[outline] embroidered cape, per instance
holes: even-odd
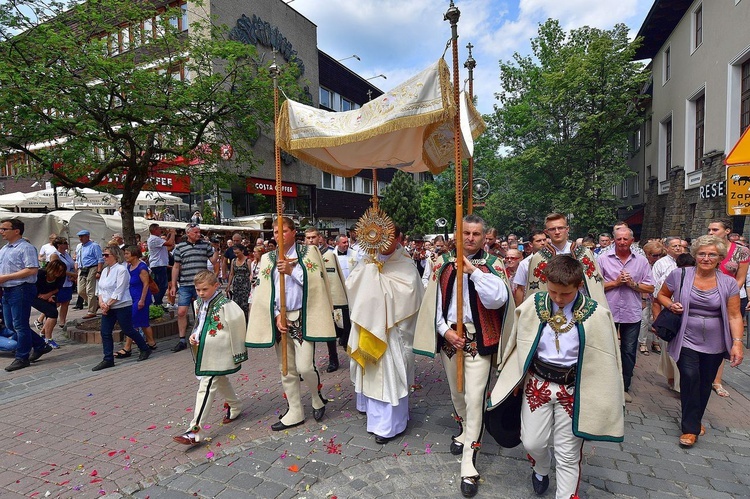
[[[573,245],[571,249],[571,255],[581,263],[584,269],[584,283],[586,294],[602,306],[606,307],[608,306],[604,292],[604,282],[601,271],[592,253],[588,248],[581,246]],[[546,277],[543,272],[548,263],[556,253],[554,249],[551,245],[547,245],[531,257],[529,264],[529,268],[526,290],[526,298],[539,291],[547,291]]]
[[[232,374],[240,370],[242,362],[248,359],[247,351],[244,343],[245,331],[245,314],[239,306],[220,292],[209,302],[205,321],[200,332],[200,339],[195,356],[195,375],[200,376],[212,376]],[[199,299],[194,304],[196,316],[204,302]]]
[[[574,304],[574,315],[582,319],[575,324],[580,344],[579,348],[572,417],[573,433],[578,437],[589,440],[622,442],[624,438],[624,392],[619,342],[611,313],[595,301],[579,293]],[[525,300],[515,311],[515,319],[512,331],[508,338],[499,368],[497,381],[488,400],[488,410],[492,410],[505,400],[515,388],[523,383],[537,348],[546,322],[544,318],[552,314],[552,303],[547,292],[538,292],[532,300]]]
[[[297,255],[303,272],[303,303],[300,315],[303,339],[307,341],[328,341],[336,338],[328,278],[327,280],[323,259],[317,247],[296,244]],[[253,305],[250,311],[245,342],[246,346],[253,348],[273,347],[277,336],[275,317],[276,286],[274,284],[278,251],[263,254],[259,268],[259,284],[253,293]]]

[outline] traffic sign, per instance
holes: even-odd
[[[736,215],[750,215],[750,165],[737,165],[727,167],[727,214],[731,216]]]

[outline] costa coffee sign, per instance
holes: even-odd
[[[247,192],[251,194],[276,195],[276,188],[275,181],[271,180],[255,178],[248,178],[246,184],[247,188]],[[297,188],[296,184],[282,182],[282,197],[297,197]]]

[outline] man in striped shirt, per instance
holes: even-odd
[[[220,252],[209,243],[201,237],[201,230],[198,224],[190,223],[186,229],[186,236],[187,240],[176,245],[173,253],[174,264],[171,276],[171,285],[169,292],[171,297],[177,297],[178,312],[177,317],[179,336],[179,342],[173,347],[172,352],[178,352],[187,348],[186,335],[188,310],[193,300],[197,298],[194,282],[194,277],[201,271],[207,269],[207,259],[214,265],[220,256]]]

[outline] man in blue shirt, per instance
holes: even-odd
[[[103,264],[102,250],[98,243],[90,240],[90,232],[84,229],[78,232],[77,234],[81,243],[77,251],[76,260],[76,265],[79,272],[79,276],[77,290],[78,294],[88,301],[88,314],[83,317],[83,319],[90,319],[96,317],[96,313],[98,308],[98,301],[95,295],[97,282],[101,275]]]
[[[52,347],[46,344],[41,336],[32,331],[29,325],[31,305],[37,293],[36,283],[39,266],[38,253],[35,247],[22,237],[25,227],[22,221],[15,219],[5,219],[0,222],[0,234],[7,244],[0,249],[0,286],[3,290],[2,303],[5,324],[17,333],[17,343],[15,359],[5,370],[9,372],[28,367],[31,361],[35,361],[44,354],[52,351]]]

